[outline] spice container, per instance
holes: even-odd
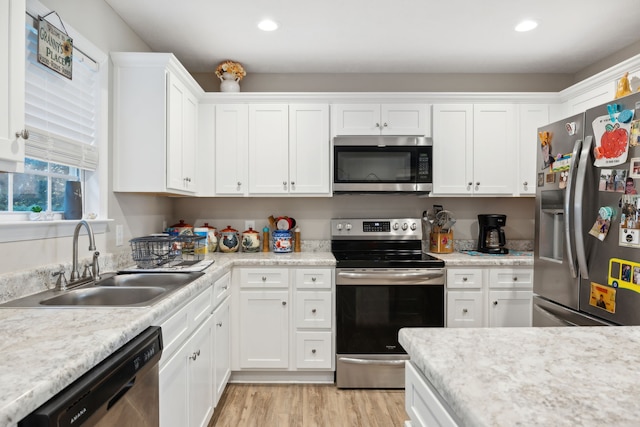
[[[292,232],[289,230],[273,230],[273,252],[278,253],[288,253],[293,251],[292,243]]]
[[[226,228],[220,231],[220,238],[219,245],[220,251],[228,253],[233,252],[237,252],[239,248],[240,244],[238,236],[238,232],[235,228],[234,230],[229,224]]]
[[[250,226],[250,228],[242,233],[242,250],[245,252],[258,252],[260,249],[260,234],[254,230]]]

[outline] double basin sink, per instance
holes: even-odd
[[[45,291],[1,304],[0,308],[31,308],[78,307],[147,307],[170,295],[202,276],[203,272],[175,273],[126,273],[120,274],[112,273],[103,275],[100,280],[91,282],[66,291],[56,290]]]

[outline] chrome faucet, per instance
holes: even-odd
[[[94,235],[91,225],[84,220],[81,220],[76,226],[74,231],[73,238],[73,259],[71,275],[69,280],[70,284],[77,281],[81,279],[80,274],[78,270],[78,240],[80,228],[83,226],[87,229],[89,240],[89,250],[96,251]],[[93,270],[97,272],[97,256],[94,252],[93,263]]]

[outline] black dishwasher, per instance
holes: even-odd
[[[163,347],[161,327],[150,327],[133,339],[18,423],[18,427],[65,426],[114,426],[157,427],[159,423],[159,408],[158,365]]]

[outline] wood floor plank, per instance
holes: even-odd
[[[332,385],[296,384],[229,384],[226,389],[215,411],[209,427],[368,427],[402,427],[408,418],[404,409],[404,390],[339,389]]]

